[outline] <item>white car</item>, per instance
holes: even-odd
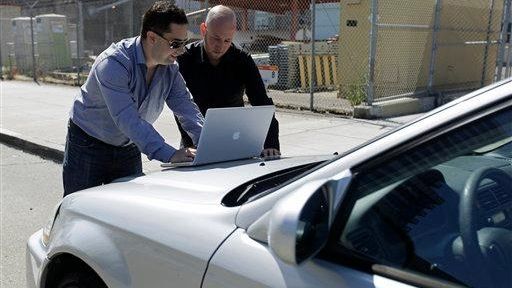
[[[175,168],[74,193],[58,204],[47,225],[29,238],[26,261],[28,287],[360,287],[512,287],[512,80],[506,80],[474,92],[447,104],[410,123],[340,156],[286,158],[264,162],[259,160],[237,161],[190,168]]]

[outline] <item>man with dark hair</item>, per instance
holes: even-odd
[[[175,62],[177,57],[183,53],[187,38],[187,18],[183,10],[178,8],[168,1],[157,1],[144,15],[140,36],[123,40],[110,46],[97,57],[86,82],[81,88],[70,112],[63,167],[64,196],[76,191],[110,182],[119,177],[142,174],[141,151],[150,159],[154,159],[164,162],[179,162],[192,161],[195,155],[195,149],[189,148],[176,149],[168,144],[152,125],[162,111],[165,102],[172,111],[189,137],[197,144],[204,120],[189,92]]]
[[[185,53],[178,57],[181,72],[199,108],[204,115],[209,108],[244,106],[243,96],[245,92],[251,105],[255,106],[262,105],[273,105],[272,99],[268,97],[258,69],[250,55],[243,51],[232,43],[236,28],[236,15],[231,9],[221,4],[212,8],[207,15],[205,23],[201,23],[201,33],[204,40],[187,45]],[[280,153],[278,134],[279,134],[278,121],[273,117],[261,155],[265,157],[279,157]],[[182,145],[186,147],[192,147],[193,141],[179,125],[182,136]]]

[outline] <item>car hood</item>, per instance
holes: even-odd
[[[170,168],[139,177],[119,179],[114,183],[84,190],[78,193],[98,193],[105,197],[131,196],[149,198],[154,198],[165,201],[200,204],[219,204],[226,193],[239,186],[255,178],[284,169],[305,164],[327,160],[333,157],[332,155],[317,156],[284,157],[278,160],[266,161],[255,159],[226,162],[194,167],[182,167]]]

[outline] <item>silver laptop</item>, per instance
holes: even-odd
[[[196,154],[195,159],[191,162],[167,163],[160,164],[164,167],[194,166],[220,162],[258,157],[263,149],[264,143],[275,111],[275,107],[271,105],[269,106],[241,107],[229,108],[211,108],[207,110],[204,125],[201,132]]]

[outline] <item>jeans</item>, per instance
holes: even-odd
[[[80,190],[100,185],[109,183],[118,178],[129,176],[137,176],[142,174],[142,168],[141,153],[135,144],[119,147],[107,144],[87,134],[79,127],[70,120],[68,124],[68,133],[66,139],[63,167],[63,176],[64,196]]]

